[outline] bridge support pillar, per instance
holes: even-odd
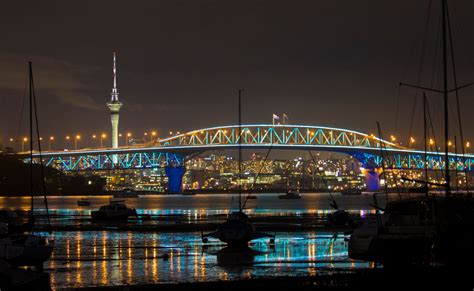
[[[182,193],[182,180],[185,172],[185,168],[181,166],[177,167],[168,166],[165,168],[165,172],[168,178],[168,193],[171,194],[177,194]]]
[[[365,176],[366,188],[367,191],[371,192],[375,192],[379,190],[380,190],[380,180],[379,173],[380,175],[380,170],[372,168],[370,169],[363,169],[362,172]]]

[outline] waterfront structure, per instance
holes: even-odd
[[[337,152],[347,154],[357,159],[361,164],[366,180],[367,189],[375,192],[380,186],[381,165],[383,161],[386,169],[421,170],[427,162],[429,170],[443,170],[445,166],[443,157],[444,153],[431,151],[427,152],[406,148],[370,135],[352,130],[319,126],[297,125],[276,125],[256,124],[254,125],[243,125],[240,133],[236,125],[207,128],[184,133],[159,140],[153,144],[136,145],[132,147],[113,149],[80,150],[42,153],[46,165],[51,165],[67,171],[152,168],[165,168],[168,179],[170,192],[177,192],[181,191],[183,176],[185,172],[184,162],[186,157],[209,150],[215,150],[236,149],[240,141],[243,148],[256,150],[273,149]],[[474,164],[474,155],[449,153],[449,169],[461,171],[465,169],[471,171]],[[384,156],[381,155],[381,145],[384,149]]]
[[[123,104],[119,100],[118,96],[119,96],[117,88],[116,67],[116,54],[114,50],[113,55],[113,86],[111,94],[111,101],[107,103],[107,107],[110,109],[111,119],[111,126],[112,124],[111,133],[111,147],[114,149],[118,148],[118,136],[119,116],[119,112]],[[117,161],[116,155],[113,160],[115,164]]]

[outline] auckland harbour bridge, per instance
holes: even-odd
[[[241,126],[241,132],[238,125],[214,127],[196,130],[160,139],[144,144],[123,147],[43,152],[41,156],[46,166],[52,166],[64,171],[95,171],[119,169],[164,168],[169,181],[169,192],[180,192],[186,159],[206,151],[214,150],[237,149],[240,143],[243,149],[274,150],[324,151],[348,154],[360,161],[366,176],[366,183],[369,190],[377,190],[379,186],[379,176],[381,172],[382,162],[386,169],[398,169],[417,170],[427,168],[431,170],[441,170],[445,168],[444,152],[427,152],[406,148],[388,141],[363,133],[347,129],[304,125],[283,125],[254,124]],[[470,154],[465,155],[449,153],[449,167],[453,170],[466,170],[471,171],[474,160],[474,155]],[[39,153],[33,153],[33,159],[37,161],[40,157]]]

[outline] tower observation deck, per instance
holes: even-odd
[[[118,148],[118,134],[119,116],[119,112],[123,104],[119,100],[118,95],[116,75],[116,55],[114,50],[113,57],[113,88],[111,94],[111,101],[107,103],[107,107],[109,108],[111,116],[111,121],[112,129],[111,136],[112,148]]]

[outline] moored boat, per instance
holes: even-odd
[[[127,220],[131,216],[137,216],[136,209],[127,207],[124,200],[116,201],[111,200],[109,204],[102,206],[97,210],[91,212],[92,220]]]
[[[288,189],[286,194],[280,195],[277,197],[280,199],[301,199],[302,197],[299,191],[299,190],[294,191],[290,189]]]

